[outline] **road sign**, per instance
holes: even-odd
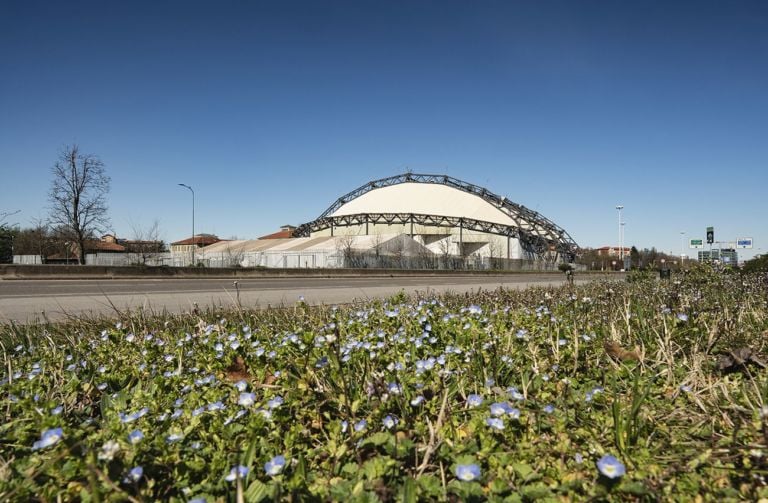
[[[714,228],[712,227],[707,227],[706,231],[706,235],[707,243],[710,244],[714,243]]]
[[[701,239],[690,239],[689,244],[689,248],[694,249],[703,249],[704,247],[703,240]]]
[[[741,238],[737,238],[736,248],[740,248],[747,249],[752,249],[753,247],[753,239],[750,237],[745,237]]]

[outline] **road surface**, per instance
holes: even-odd
[[[243,308],[258,308],[294,305],[302,296],[308,304],[333,304],[385,297],[403,290],[407,293],[437,293],[450,291],[458,293],[502,287],[520,289],[532,286],[560,286],[565,283],[563,274],[521,274],[517,275],[483,275],[315,278],[249,278],[237,280],[237,286],[232,279],[95,279],[19,280],[0,280],[0,321],[32,322],[40,319],[59,320],[74,316],[116,315],[118,311],[143,309],[149,311],[161,312],[165,310],[175,313],[188,312],[197,305],[201,310],[212,306],[234,307],[239,302]],[[577,283],[587,281],[577,277]]]

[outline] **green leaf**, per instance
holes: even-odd
[[[402,503],[415,503],[417,500],[417,491],[416,484],[413,478],[407,477],[404,482],[402,487],[401,498]]]
[[[270,492],[268,486],[258,480],[254,480],[248,487],[244,494],[245,498],[250,503],[257,503],[261,501],[268,497]]]

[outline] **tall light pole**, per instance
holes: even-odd
[[[680,231],[681,239],[681,265],[684,264],[685,256],[684,246],[685,238],[684,240],[685,232],[686,231]]]
[[[615,207],[618,211],[619,220],[619,246],[620,248],[619,253],[621,264],[623,269],[623,228],[622,213],[623,205],[618,205]]]
[[[188,189],[189,189],[192,194],[192,256],[192,266],[196,265],[195,264],[195,250],[196,246],[195,233],[195,196],[194,191],[191,186],[181,183],[177,184]]]

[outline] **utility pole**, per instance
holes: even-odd
[[[189,189],[192,194],[192,251],[191,255],[192,259],[192,266],[195,267],[195,250],[196,246],[195,231],[195,195],[194,191],[191,186],[181,183],[177,184],[188,189]]]

